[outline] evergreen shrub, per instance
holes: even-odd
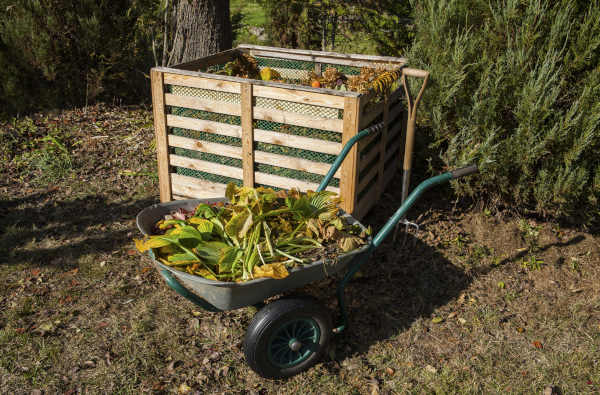
[[[485,199],[496,204],[542,215],[587,222],[600,219],[600,65],[600,1],[482,0],[423,0],[415,4],[414,13],[416,34],[409,56],[411,65],[429,70],[431,77],[421,110],[421,124],[429,136],[429,148],[439,152],[445,166],[451,168],[475,162],[479,164],[481,171],[479,176],[468,178],[456,185],[457,193]]]

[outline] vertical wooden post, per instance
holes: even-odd
[[[244,186],[254,187],[254,173],[253,124],[253,115],[252,84],[248,83],[241,83],[241,116],[242,138],[242,155],[243,177],[243,182]]]
[[[348,213],[352,214],[355,209],[357,201],[358,169],[358,151],[356,143],[348,154],[341,166],[340,195],[343,199],[342,208]],[[360,97],[344,97],[343,127],[342,138],[342,145],[344,145],[354,136],[358,133],[359,123],[360,105]]]
[[[390,104],[389,95],[386,94],[384,99],[383,118],[383,129],[380,136],[379,149],[378,174],[377,188],[378,190],[377,195],[378,199],[381,197],[386,186],[385,183],[385,163],[387,144],[387,136],[389,125],[389,116]]]
[[[151,72],[151,85],[153,108],[154,126],[156,142],[159,181],[160,199],[161,202],[167,202],[172,200],[171,181],[169,171],[169,154],[166,119],[165,111],[166,113],[164,89],[163,73],[153,69]]]

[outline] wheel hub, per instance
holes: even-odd
[[[289,347],[292,351],[296,352],[300,350],[302,346],[302,343],[295,338],[291,338],[289,342]]]

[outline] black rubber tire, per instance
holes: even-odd
[[[253,318],[246,332],[244,343],[244,350],[246,361],[252,370],[264,378],[275,379],[290,377],[308,369],[321,359],[327,348],[332,332],[332,326],[330,313],[320,302],[308,297],[303,298],[283,299],[270,303],[260,310]],[[279,331],[287,324],[298,320],[309,321],[317,326],[319,331],[318,341],[309,345],[312,349],[304,360],[292,366],[282,367],[273,362],[269,354],[269,348],[275,332]]]

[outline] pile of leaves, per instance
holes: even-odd
[[[209,279],[223,281],[245,281],[261,277],[284,278],[289,274],[288,269],[315,261],[324,251],[336,256],[358,248],[366,243],[369,231],[364,230],[358,225],[351,225],[339,213],[338,205],[340,201],[337,195],[326,191],[301,193],[296,190],[276,192],[268,188],[239,187],[232,183],[226,189],[227,203],[199,204],[193,212],[180,211],[168,216],[156,224],[155,234],[142,240],[135,240],[138,250],[144,252],[152,249],[157,260],[170,267]]]
[[[283,77],[278,71],[270,67],[259,68],[257,60],[252,56],[245,54],[237,54],[233,59],[225,64],[222,69],[215,72],[217,74],[269,81],[297,84],[319,88],[336,89],[336,90],[360,92],[365,94],[372,90],[380,97],[382,97],[391,90],[401,74],[400,70],[391,70],[381,67],[376,68],[362,67],[359,75],[347,76],[334,67],[328,67],[321,75],[311,71],[306,79],[300,81]]]

